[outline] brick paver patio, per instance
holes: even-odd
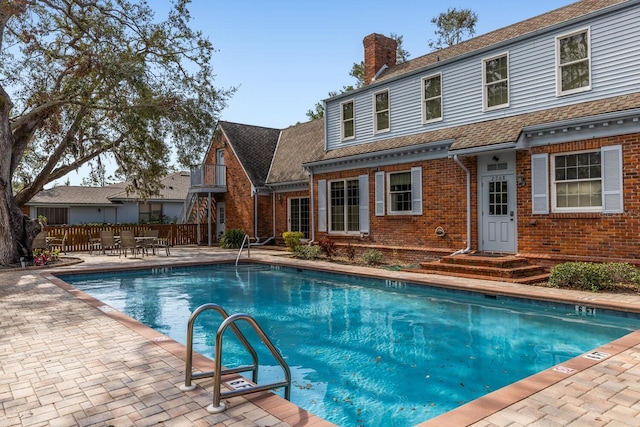
[[[212,400],[211,381],[199,381],[195,391],[181,392],[178,387],[184,382],[184,347],[177,343],[51,278],[45,270],[28,269],[24,270],[0,270],[0,426],[235,426],[327,426],[331,424],[270,393],[230,399],[227,412],[212,415],[205,410]],[[596,350],[611,355],[602,361],[579,357],[486,396],[423,424],[427,426],[623,426],[640,426],[640,332],[636,332]],[[503,283],[422,275],[314,262],[313,267],[325,265],[329,268],[414,282],[421,281],[488,292],[535,296],[640,311],[640,295],[611,295],[564,291]],[[70,254],[83,259],[83,263],[57,269],[71,271],[105,268],[109,269],[221,260],[235,260],[236,253],[215,248],[180,247],[173,251],[170,258],[159,256],[133,259],[109,255]],[[252,250],[252,258],[302,265],[309,263],[287,259],[275,251]],[[194,367],[211,370],[211,361],[197,355]]]

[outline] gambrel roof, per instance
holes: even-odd
[[[281,131],[278,129],[242,124],[224,121],[219,121],[218,125],[224,134],[232,149],[241,164],[254,187],[264,187],[279,136]]]

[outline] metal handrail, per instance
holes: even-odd
[[[206,410],[211,413],[218,413],[226,410],[226,405],[221,402],[221,398],[232,397],[260,391],[271,390],[278,387],[284,387],[284,395],[285,399],[290,400],[291,375],[289,367],[277,349],[266,335],[253,317],[243,313],[237,313],[226,318],[219,327],[216,335],[215,350],[215,372],[220,372],[220,374],[214,376],[213,402]],[[260,385],[254,380],[255,385],[225,392],[221,392],[222,372],[221,364],[222,352],[222,343],[223,334],[230,325],[233,329],[237,320],[245,320],[251,325],[260,338],[270,351],[283,370],[285,376],[284,380],[268,384]]]
[[[250,236],[247,234],[245,234],[240,248],[236,258],[235,265],[237,267],[239,259],[244,248],[245,242],[247,242],[247,248],[248,258],[250,258]]]
[[[193,390],[196,386],[192,384],[192,379],[197,379],[214,377],[217,371],[220,371],[219,366],[216,371],[212,371],[197,373],[192,373],[193,357],[193,332],[195,321],[202,312],[209,310],[213,310],[217,312],[226,320],[229,316],[225,310],[219,305],[212,303],[207,303],[197,308],[191,315],[188,322],[187,331],[187,352],[186,357],[185,380],[184,385],[180,386],[181,390],[186,391]],[[258,375],[258,358],[257,353],[235,324],[231,325],[233,331],[251,356],[253,365],[242,366],[221,370],[220,374],[245,372],[252,371],[252,381],[257,383]]]

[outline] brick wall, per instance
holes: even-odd
[[[389,257],[414,261],[432,258],[437,255],[447,254],[467,247],[466,174],[452,159],[440,159],[419,163],[411,163],[367,169],[361,169],[324,174],[314,174],[314,195],[317,208],[317,180],[324,179],[355,178],[366,173],[369,177],[369,188],[370,232],[368,236],[336,234],[332,233],[316,233],[316,240],[328,237],[340,245],[350,245],[361,251],[371,248],[387,251]],[[422,166],[423,215],[395,215],[375,216],[375,173],[379,170],[387,172],[408,171],[415,166]],[[475,196],[472,199],[472,229],[473,245],[477,248],[477,221]],[[476,168],[475,158],[461,160],[472,173],[472,194],[475,195],[476,188],[475,172]],[[436,236],[436,227],[442,227],[446,234],[442,237]]]
[[[534,148],[529,152],[517,152],[518,171],[523,173],[527,185],[518,189],[518,251],[523,254],[533,254],[561,259],[571,259],[571,257],[584,257],[590,259],[636,259],[640,251],[640,201],[638,194],[640,187],[640,134],[595,139]],[[547,215],[533,215],[531,204],[531,154],[546,153],[552,154],[597,149],[611,145],[623,145],[624,212],[619,214],[587,213],[551,213]]]

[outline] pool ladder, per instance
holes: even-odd
[[[276,348],[253,317],[243,313],[234,314],[230,316],[220,305],[209,303],[200,306],[190,316],[187,328],[187,349],[185,375],[185,383],[179,388],[184,391],[194,390],[196,386],[192,384],[192,380],[204,378],[214,378],[213,395],[213,402],[206,410],[211,413],[223,412],[226,408],[225,404],[220,402],[222,398],[232,397],[261,391],[270,390],[280,387],[284,387],[284,398],[290,401],[291,376],[289,367]],[[209,310],[217,311],[224,319],[218,328],[215,343],[214,371],[196,373],[192,373],[193,355],[193,332],[195,321],[200,314]],[[235,324],[238,320],[243,320],[250,324],[276,360],[284,372],[284,380],[258,386],[258,357],[255,350]],[[222,354],[223,334],[229,326],[251,356],[252,364],[230,368],[222,369]],[[252,384],[242,381],[239,387],[225,392],[221,391],[222,375],[252,371]]]

